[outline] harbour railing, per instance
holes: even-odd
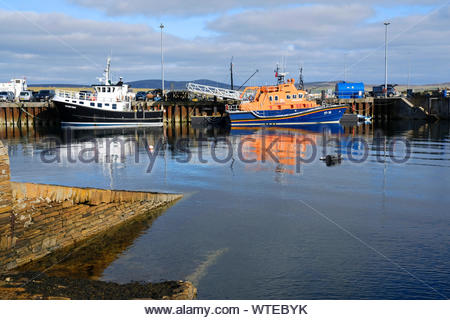
[[[197,84],[195,83],[188,83],[187,86],[187,90],[194,93],[215,96],[221,98],[225,98],[237,100],[241,100],[241,96],[242,92],[240,91],[210,86]]]

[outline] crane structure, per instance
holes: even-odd
[[[221,98],[226,98],[236,100],[242,100],[241,96],[242,92],[240,91],[222,88],[204,85],[193,83],[188,83],[186,87],[188,91],[193,93],[206,95],[210,95],[215,96]]]

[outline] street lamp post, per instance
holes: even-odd
[[[385,98],[387,98],[388,94],[388,88],[387,90],[388,80],[388,39],[388,26],[390,25],[389,21],[384,23],[385,27],[385,88],[384,86],[385,94]]]
[[[162,93],[162,101],[164,101],[164,66],[163,49],[163,30],[164,26],[161,22],[160,26],[161,32],[161,69]]]

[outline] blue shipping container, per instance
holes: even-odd
[[[365,90],[364,83],[352,83],[342,82],[336,84],[335,93],[336,97],[342,99],[364,98],[365,92]]]

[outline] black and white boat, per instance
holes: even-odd
[[[128,85],[123,83],[122,78],[116,84],[112,84],[110,77],[110,59],[108,58],[104,76],[101,80],[102,84],[92,85],[95,92],[85,91],[69,91],[57,90],[52,100],[60,113],[61,121],[61,125],[65,127],[79,127],[83,128],[96,127],[119,128],[124,127],[154,127],[163,126],[163,110],[151,110],[133,109],[132,104],[133,94]]]

